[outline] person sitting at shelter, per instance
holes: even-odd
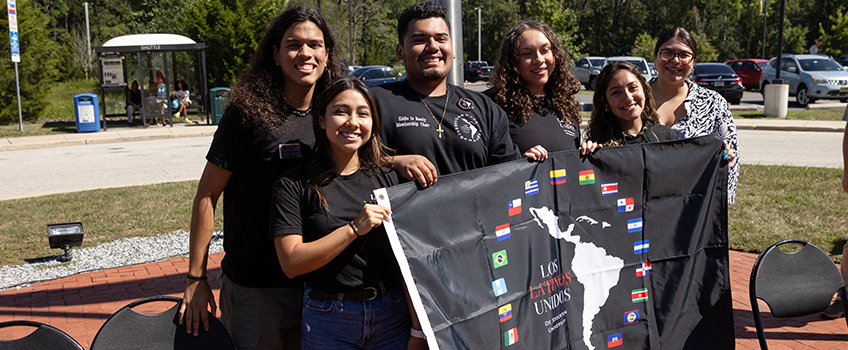
[[[191,104],[189,93],[189,87],[188,83],[182,80],[178,80],[175,86],[175,90],[172,95],[174,98],[174,107],[177,111],[174,115],[175,118],[179,118],[181,116],[185,116],[186,120],[186,124],[191,124],[191,122],[187,116],[187,109]]]
[[[164,113],[164,101],[159,100],[157,97],[157,85],[155,81],[151,80],[148,83],[148,90],[146,98],[146,102],[145,111],[147,116],[154,115],[160,115]]]
[[[142,106],[142,100],[141,91],[138,83],[135,79],[131,84],[131,88],[126,91],[126,103],[127,121],[128,125],[133,125],[133,115],[136,110],[140,111]]]
[[[156,70],[156,83],[157,81],[156,95],[157,103],[161,104],[161,109],[159,114],[162,115],[159,121],[162,126],[166,125],[164,114],[165,114],[165,103],[167,102],[169,94],[168,89],[166,82],[166,78],[162,70]]]

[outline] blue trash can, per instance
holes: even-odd
[[[76,128],[78,133],[89,132],[101,132],[100,122],[99,105],[97,95],[88,93],[74,95],[74,107],[76,118]]]

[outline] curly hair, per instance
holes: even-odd
[[[608,147],[621,145],[622,131],[616,115],[609,108],[606,97],[606,91],[614,75],[621,70],[628,71],[638,79],[644,94],[644,106],[641,115],[641,119],[645,125],[659,123],[654,100],[652,94],[651,87],[641,74],[641,69],[631,63],[624,61],[617,61],[604,67],[596,78],[596,84],[593,99],[593,109],[587,132],[588,139]]]
[[[330,142],[325,131],[320,125],[326,114],[330,102],[339,94],[348,90],[353,90],[361,94],[366,100],[370,108],[372,124],[371,131],[371,136],[357,151],[360,163],[360,169],[369,171],[373,174],[378,174],[380,167],[388,164],[383,160],[392,152],[383,144],[380,134],[380,120],[373,95],[363,82],[354,77],[347,76],[333,82],[316,98],[313,122],[313,131],[315,135],[315,151],[305,159],[303,164],[307,178],[307,185],[317,193],[322,205],[327,209],[327,202],[320,188],[330,182],[335,175],[334,168],[334,159]]]
[[[315,84],[315,92],[323,91],[330,83],[343,76],[341,68],[343,64],[335,49],[335,40],[330,28],[322,16],[312,8],[305,6],[296,6],[285,11],[271,21],[265,31],[250,61],[250,67],[239,78],[229,95],[229,104],[239,108],[245,118],[243,122],[247,124],[260,125],[270,128],[276,128],[283,124],[294,110],[292,106],[287,105],[283,97],[286,83],[284,74],[274,59],[274,47],[279,45],[286,31],[295,24],[309,21],[318,26],[323,34],[324,44],[328,57],[324,72]],[[312,102],[318,94],[314,92]]]
[[[575,96],[579,90],[579,83],[570,72],[570,67],[568,55],[557,35],[549,26],[533,21],[528,21],[519,24],[508,31],[503,40],[498,52],[496,63],[490,75],[491,95],[494,101],[506,111],[510,119],[518,123],[523,123],[527,121],[527,117],[533,112],[533,108],[541,102],[541,98],[534,95],[522,83],[519,68],[519,38],[526,30],[536,30],[544,34],[550,43],[555,61],[555,66],[544,88],[546,95],[552,99],[554,109],[561,120],[565,122],[573,122],[579,124],[580,120],[579,110],[579,102]]]

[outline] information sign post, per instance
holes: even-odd
[[[9,25],[11,46],[11,58],[14,63],[16,84],[17,98],[19,122],[19,130],[23,132],[20,91],[19,81],[18,64],[20,61],[20,51],[17,16],[16,0],[7,0],[8,21]]]

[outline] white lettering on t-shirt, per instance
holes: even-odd
[[[426,118],[414,116],[397,116],[396,128],[413,127],[419,127],[430,128],[431,126]]]

